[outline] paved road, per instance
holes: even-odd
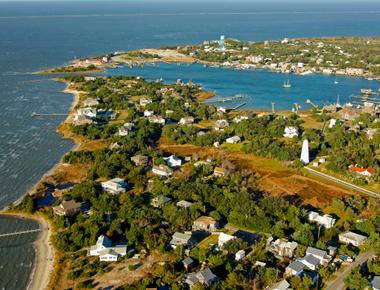
[[[354,262],[349,265],[343,272],[338,272],[338,276],[335,280],[328,282],[325,289],[328,290],[341,290],[345,289],[344,279],[349,275],[354,268],[364,263],[374,255],[374,251],[372,249],[371,251],[358,255]]]
[[[312,173],[329,180],[343,185],[347,187],[357,191],[371,196],[376,198],[380,198],[380,194],[363,188],[347,182],[329,175],[323,173],[308,167],[303,167],[307,170]]]

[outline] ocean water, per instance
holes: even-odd
[[[350,96],[360,94],[360,88],[370,88],[377,92],[380,87],[380,83],[376,81],[369,81],[363,78],[357,78],[341,76],[337,77],[329,75],[316,74],[301,76],[293,74],[287,74],[275,73],[264,70],[238,70],[227,68],[205,67],[199,64],[183,65],[160,63],[157,65],[145,65],[144,67],[136,66],[132,68],[125,66],[118,68],[107,70],[103,75],[132,75],[141,76],[149,80],[155,80],[162,79],[168,83],[172,83],[179,79],[185,82],[190,81],[200,84],[204,89],[215,92],[216,96],[206,102],[227,107],[232,108],[244,103],[246,104],[240,109],[249,109],[270,110],[272,101],[276,103],[276,109],[285,110],[291,110],[295,102],[301,105],[301,109],[308,109],[311,107],[305,103],[307,99],[320,106],[337,102],[344,103],[357,101]],[[244,98],[234,99],[228,103],[219,101],[224,98],[237,95],[238,93]],[[289,79],[292,86],[291,88],[283,88],[283,83]]]
[[[380,3],[360,1],[347,3],[337,2],[312,3],[292,2],[241,2],[231,0],[224,2],[159,1],[91,2],[70,1],[66,2],[0,2],[0,195],[0,208],[16,200],[26,191],[72,147],[72,142],[63,140],[55,133],[55,129],[64,117],[45,118],[41,119],[31,118],[32,112],[47,113],[57,113],[68,112],[73,96],[62,93],[63,85],[43,76],[31,74],[36,71],[61,65],[68,62],[73,58],[131,49],[200,42],[206,39],[217,39],[220,34],[245,40],[279,39],[285,37],[306,37],[344,35],[379,35],[380,19]],[[283,76],[260,73],[205,69],[196,66],[179,70],[169,67],[165,70],[170,74],[162,76],[168,80],[176,79],[175,74],[184,79],[200,80],[206,89],[220,90],[220,94],[248,93],[252,95],[253,105],[267,106],[266,102],[259,104],[258,100],[260,95],[278,91],[278,83],[282,84]],[[36,236],[29,236],[5,241],[20,246],[16,252],[10,251],[0,238],[0,277],[6,276],[8,280],[0,279],[0,289],[22,289],[26,287],[31,268],[16,268],[16,275],[9,275],[7,265],[24,263],[24,259],[33,260],[34,254],[28,239]],[[363,86],[362,80],[341,79],[342,89],[329,87],[331,83],[329,79],[314,76],[316,91],[327,83],[326,101],[333,101],[337,93],[347,96]],[[294,87],[291,94],[281,98],[296,98],[309,79],[290,77]],[[0,233],[17,227],[8,220],[0,219]],[[155,79],[155,73],[147,68],[141,72]],[[242,82],[233,81],[235,74],[242,78]],[[28,227],[34,227],[25,221],[16,221]],[[232,80],[225,83],[219,81],[224,78]],[[124,71],[124,73],[137,73],[137,71]],[[256,83],[263,77],[265,82]],[[210,74],[216,78],[207,79]],[[320,95],[315,93],[315,100]]]

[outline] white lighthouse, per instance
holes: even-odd
[[[309,159],[309,144],[307,139],[306,138],[303,142],[301,154],[300,161],[304,163],[306,165],[310,162]]]

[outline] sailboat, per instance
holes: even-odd
[[[291,88],[291,84],[289,80],[289,79],[283,83],[283,88]]]

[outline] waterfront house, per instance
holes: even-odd
[[[219,278],[208,268],[207,268],[203,270],[202,271],[190,273],[185,275],[183,279],[183,283],[189,287],[191,288],[193,286],[198,283],[203,285],[209,287],[215,282],[219,280]]]
[[[189,125],[194,123],[194,118],[190,116],[188,117],[184,117],[180,119],[179,124],[184,125]]]
[[[86,107],[93,107],[98,105],[99,103],[99,101],[97,99],[93,98],[87,98],[87,99],[83,101],[83,106]]]
[[[158,166],[153,166],[152,172],[157,175],[165,177],[170,177],[173,173],[173,171],[167,166],[162,164]]]
[[[231,144],[235,144],[240,142],[241,140],[242,139],[238,136],[234,136],[226,139],[226,143]]]
[[[217,113],[221,114],[225,114],[227,112],[227,108],[225,107],[217,107]]]
[[[102,189],[107,192],[113,194],[119,194],[123,192],[126,192],[126,188],[128,187],[128,183],[123,179],[119,178],[115,178],[101,183],[101,185]]]
[[[103,235],[99,236],[95,245],[90,247],[90,253],[89,251],[90,256],[99,256],[100,261],[106,261],[108,262],[117,261],[118,257],[127,255],[126,254],[127,246],[125,245],[119,245],[113,246],[111,240],[107,237]]]
[[[72,216],[81,211],[81,203],[77,202],[74,201],[74,200],[70,200],[68,201],[64,201],[58,206],[53,207],[53,213],[59,216]]]
[[[156,208],[161,208],[167,203],[171,201],[171,198],[167,197],[163,195],[159,195],[159,196],[154,197],[151,202],[151,205]]]
[[[182,160],[174,155],[169,156],[171,157],[165,157],[163,158],[166,162],[168,166],[173,167],[177,167],[182,165]]]
[[[93,119],[83,115],[77,116],[79,115],[75,115],[73,120],[73,124],[77,126],[88,124],[92,124],[96,123],[95,119]]]
[[[358,234],[350,231],[347,231],[347,232],[339,234],[339,241],[342,243],[351,244],[356,247],[363,245],[366,243],[367,237],[363,235]]]
[[[364,69],[360,68],[346,68],[346,73],[347,75],[360,76],[364,74]]]
[[[278,239],[274,241],[273,242],[273,238],[269,238],[267,244],[267,250],[271,252],[276,256],[283,257],[292,258],[298,245],[298,243],[293,241],[294,242],[290,242],[286,239]]]
[[[270,290],[286,290],[290,289],[290,285],[286,280],[282,280],[282,281],[276,283],[272,286],[269,288],[267,289]]]
[[[217,230],[218,226],[218,225],[217,221],[213,218],[208,216],[201,216],[193,222],[193,224],[192,228],[194,231],[198,230],[203,231],[207,231],[211,232]]]
[[[132,157],[131,156],[131,161],[132,161],[134,165],[139,166],[143,166],[147,165],[149,161],[149,157],[148,156],[140,155],[136,155]]]
[[[288,265],[285,270],[285,275],[288,277],[292,276],[299,275],[303,272],[306,266],[306,265],[299,260],[295,260]]]
[[[195,244],[193,240],[192,241],[192,236],[188,234],[177,232],[175,232],[172,237],[171,241],[170,242],[170,246],[174,249],[176,249],[177,246],[182,246],[187,249],[189,249],[193,248]]]
[[[371,177],[374,172],[374,169],[371,167],[365,168],[361,167],[356,164],[357,165],[351,165],[348,167],[350,171],[363,176],[367,177]]]
[[[220,248],[221,250],[224,245],[225,244],[230,241],[234,239],[236,239],[236,237],[234,236],[223,233],[221,233],[218,238],[218,244],[219,250]]]
[[[296,127],[288,126],[286,127],[285,127],[283,136],[287,138],[289,138],[298,137],[299,135],[298,129]]]
[[[189,202],[185,200],[182,200],[176,203],[177,207],[186,208],[187,208],[191,207],[193,203]]]
[[[319,213],[312,211],[311,210],[308,214],[308,220],[314,222],[318,223],[318,224],[323,226],[328,229],[333,227],[336,221],[336,219],[327,214],[325,215],[320,215]]]

